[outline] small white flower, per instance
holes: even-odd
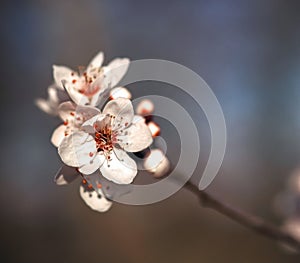
[[[100,182],[100,179],[96,179],[95,184],[96,182],[96,187],[95,187],[85,179],[81,175],[76,168],[64,165],[63,167],[59,169],[58,173],[56,175],[54,180],[57,185],[66,185],[74,181],[75,179],[82,178],[82,182],[80,186],[80,195],[84,202],[92,209],[99,212],[105,212],[112,206],[112,202],[107,199],[104,193],[101,189],[102,185]],[[97,174],[95,178],[100,178]]]
[[[69,98],[65,91],[63,90],[62,90],[55,85],[52,85],[48,87],[48,97],[47,99],[37,98],[35,102],[38,107],[39,108],[46,113],[50,115],[57,116],[58,114],[58,108],[61,102],[68,100]]]
[[[122,79],[126,72],[128,68],[129,64],[129,59],[125,58],[117,58],[112,61],[106,66],[102,67],[104,56],[102,51],[95,56],[89,64],[84,72],[76,72],[66,67],[53,65],[53,75],[55,82],[61,89],[65,88],[68,93],[70,97],[76,104],[81,105],[90,105],[94,106],[98,104],[101,95],[109,88],[113,87]]]
[[[84,174],[93,174],[98,168],[105,178],[119,184],[128,184],[132,182],[137,173],[137,169],[135,161],[128,156],[126,152],[138,152],[148,147],[152,142],[152,137],[149,129],[145,123],[143,118],[139,116],[134,116],[132,104],[130,100],[123,98],[118,98],[107,103],[103,110],[103,113],[95,116],[83,123],[80,131],[75,132],[64,138],[58,148],[58,152],[63,162],[69,166],[78,167],[80,172]]]
[[[88,206],[93,210],[100,212],[105,212],[110,209],[111,205],[112,207],[112,202],[108,200],[107,199],[104,194],[102,190],[100,189],[95,190],[86,186],[86,184],[82,184],[80,187],[80,195],[83,200],[86,204]]]
[[[59,105],[58,110],[59,117],[63,120],[63,124],[58,126],[54,131],[52,135],[51,140],[54,146],[58,147],[64,138],[75,132],[79,130],[82,124],[87,120],[96,115],[100,113],[100,110],[94,107],[90,106],[76,106],[73,102],[68,101],[63,103]]]

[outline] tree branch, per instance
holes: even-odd
[[[258,217],[246,212],[240,210],[234,207],[227,204],[208,193],[204,191],[200,191],[197,187],[190,182],[185,183],[185,188],[189,190],[197,196],[204,207],[210,208],[226,216],[232,220],[258,233],[267,237],[278,241],[300,252],[300,242],[293,237],[288,233],[272,224]]]

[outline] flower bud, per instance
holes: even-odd
[[[161,150],[157,149],[153,149],[155,150],[151,150],[151,152],[149,156],[144,160],[144,167],[148,172],[152,173],[154,177],[159,178],[166,175],[170,169],[170,163],[168,159]]]
[[[147,99],[142,100],[137,106],[136,109],[136,113],[139,115],[145,116],[150,115],[152,114],[154,110],[154,106],[153,102]]]
[[[160,129],[159,125],[152,121],[151,120],[148,124],[147,122],[148,128],[149,128],[153,138],[154,137],[155,137],[159,135],[160,133]]]

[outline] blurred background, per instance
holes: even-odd
[[[117,56],[139,59],[153,58],[170,60],[187,66],[204,78],[216,95],[223,109],[227,124],[228,134],[227,152],[220,173],[208,190],[222,199],[280,225],[285,220],[274,212],[274,198],[285,186],[291,173],[300,166],[300,4],[296,1],[259,0],[245,1],[102,1],[92,0],[78,1],[2,1],[0,12],[1,64],[2,68],[1,85],[1,171],[0,175],[1,235],[1,257],[3,262],[137,262],[258,262],[299,262],[300,256],[287,253],[275,242],[251,232],[217,213],[200,207],[195,197],[184,189],[162,202],[147,206],[127,206],[115,203],[109,212],[102,214],[91,211],[79,198],[78,182],[66,187],[57,187],[52,179],[61,164],[56,150],[50,143],[49,138],[58,121],[42,112],[33,104],[36,97],[46,97],[46,88],[52,81],[52,64],[62,64],[75,68],[80,65],[85,65],[100,49],[105,52],[106,62]],[[198,127],[202,137],[203,151],[198,173],[207,159],[210,142],[206,119],[199,113]],[[147,83],[139,89],[133,84],[131,91],[136,96],[155,93],[164,85]],[[197,118],[198,112],[184,95],[177,93],[179,101]],[[168,136],[167,127],[161,135]]]

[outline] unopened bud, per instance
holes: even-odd
[[[159,178],[166,175],[169,172],[170,168],[170,163],[168,159],[161,150],[157,149],[153,149],[155,150],[151,150],[151,152],[149,156],[144,160],[144,167],[148,172],[152,173],[154,177]]]
[[[136,113],[139,115],[145,116],[150,115],[152,114],[154,110],[154,106],[153,102],[147,99],[142,100],[137,106],[136,109]]]
[[[160,133],[160,129],[159,125],[152,121],[151,120],[148,124],[147,122],[148,128],[149,128],[153,138],[154,137],[155,137],[159,135]]]

